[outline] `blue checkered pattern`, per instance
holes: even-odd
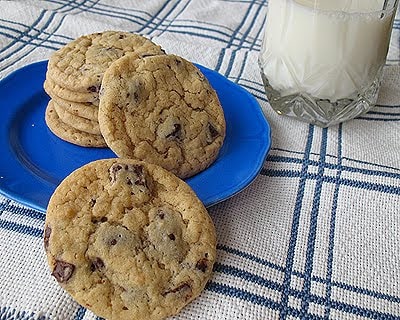
[[[0,1],[0,79],[28,63],[45,59],[55,50],[80,35],[97,31],[115,29],[141,33],[163,46],[167,52],[177,54],[215,70],[249,91],[257,98],[272,127],[272,149],[259,176],[250,186],[236,196],[209,209],[217,229],[218,239],[218,257],[213,276],[202,295],[180,313],[175,319],[400,319],[400,71],[399,62],[400,20],[396,19],[379,102],[374,110],[354,120],[328,129],[324,129],[276,115],[268,106],[257,64],[267,4],[264,0],[163,0],[140,1],[83,0],[19,1]],[[45,215],[0,196],[0,319],[98,319],[93,314],[77,304],[57,285],[47,269],[41,237]]]

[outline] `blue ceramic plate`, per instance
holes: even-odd
[[[99,159],[116,157],[109,148],[86,148],[73,145],[58,138],[49,131],[44,120],[45,109],[49,99],[42,87],[45,77],[47,60],[28,65],[14,72],[0,82],[1,112],[0,141],[0,193],[39,211],[45,212],[50,197],[57,186],[69,173],[88,162]],[[271,145],[270,128],[256,100],[246,91],[219,74],[202,66],[198,66],[217,92],[225,113],[227,126],[226,139],[217,159],[208,169],[186,180],[207,207],[228,198],[245,188],[259,173]]]

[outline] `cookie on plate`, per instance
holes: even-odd
[[[205,169],[214,162],[223,143],[225,135],[225,123],[224,114],[216,92],[198,68],[190,62],[176,55],[160,55],[143,57],[139,59],[133,54],[128,54],[113,63],[104,74],[99,107],[99,122],[101,132],[107,144],[118,156],[138,159],[159,165],[172,172],[182,178],[187,178]]]
[[[94,161],[76,170],[61,182],[53,194],[48,205],[44,230],[44,244],[51,273],[62,287],[79,303],[99,316],[109,319],[161,319],[174,315],[201,293],[210,277],[216,256],[216,236],[213,223],[202,203],[188,185],[171,173],[158,166],[135,160],[118,158]]]
[[[103,137],[99,134],[93,134],[79,130],[61,121],[54,107],[52,99],[50,100],[46,109],[45,114],[45,120],[46,124],[50,130],[54,134],[61,139],[74,144],[85,147],[105,147],[107,146]]]
[[[90,120],[95,121],[98,123],[98,106],[94,105],[93,103],[87,102],[76,102],[65,100],[55,95],[51,97],[53,98],[52,99],[55,103],[68,112],[74,115]]]
[[[52,79],[47,76],[44,82],[43,87],[45,91],[51,98],[55,98],[62,99],[66,101],[70,101],[74,103],[81,103],[86,104],[88,103],[94,106],[98,107],[99,103],[99,97],[98,92],[92,91],[94,92],[75,92],[68,89],[60,86],[53,81]]]
[[[78,130],[97,135],[101,135],[98,121],[94,120],[91,120],[81,117],[70,112],[57,103],[56,101],[52,99],[53,106],[57,114],[61,121],[70,126]]]
[[[98,93],[100,88],[103,75],[111,63],[124,55],[128,52],[134,52],[140,55],[165,54],[161,47],[145,37],[137,34],[119,31],[105,31],[82,36],[70,42],[52,54],[48,62],[47,77],[60,87],[73,92],[86,93]]]

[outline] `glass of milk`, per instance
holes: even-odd
[[[259,59],[262,77],[270,105],[277,113],[294,117],[307,122],[326,127],[354,118],[372,108],[376,102],[382,75],[382,70],[386,60],[392,28],[398,0],[269,0],[268,10],[262,46]]]

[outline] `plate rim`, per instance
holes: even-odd
[[[262,145],[264,149],[262,156],[257,157],[257,164],[252,166],[247,175],[247,178],[239,183],[237,187],[225,189],[221,192],[214,193],[206,197],[206,201],[202,200],[203,204],[208,208],[231,198],[241,192],[252,184],[259,174],[262,169],[271,148],[272,142],[272,132],[271,127],[267,119],[265,114],[256,98],[248,91],[238,84],[230,80],[226,77],[214,70],[197,63],[192,63],[204,73],[209,73],[220,81],[222,81],[233,87],[240,92],[241,95],[247,96],[250,100],[253,108],[252,112],[259,118],[262,118],[263,121],[261,138],[256,140],[263,141]],[[4,190],[3,185],[0,184],[0,194],[6,198],[13,200],[31,209],[44,213],[46,212],[46,208],[20,193],[14,192],[11,190]],[[32,68],[48,64],[48,60],[41,60],[27,64],[13,71],[5,77],[0,80],[0,88],[9,82],[15,81],[15,78]],[[193,187],[187,181],[194,177],[191,177],[187,179],[183,179],[193,190]],[[258,115],[254,112],[258,109]],[[4,177],[0,177],[0,183],[3,178]],[[207,75],[204,76],[208,79]]]

